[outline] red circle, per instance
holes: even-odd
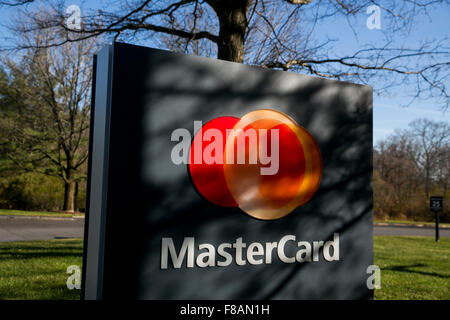
[[[218,129],[222,134],[223,139],[222,144],[223,151],[225,150],[227,134],[227,129],[231,130],[240,119],[235,117],[228,116],[224,116],[213,119],[202,126],[201,134],[197,132],[191,144],[189,155],[189,161],[188,170],[193,183],[199,193],[209,201],[217,205],[225,207],[234,207],[238,206],[231,194],[227,186],[224,174],[223,163],[216,163],[208,164],[204,162],[203,155],[206,147],[215,141],[205,141],[204,136],[205,132],[210,129]],[[194,155],[200,139],[202,137],[201,154],[202,163],[194,163]]]

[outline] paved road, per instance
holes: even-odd
[[[431,227],[397,226],[374,226],[374,235],[386,235],[405,236],[409,235],[418,236],[430,236],[435,237],[435,229]],[[450,237],[450,228],[444,228],[446,229],[440,228],[439,233],[440,237],[444,238],[446,237]]]
[[[0,216],[0,242],[13,241],[42,240],[68,238],[78,238],[83,237],[84,231],[84,219],[80,218],[56,218],[16,217]]]
[[[0,216],[0,242],[13,241],[42,240],[64,238],[79,238],[83,237],[84,231],[84,219],[80,218],[75,218],[71,219],[65,218],[44,218],[14,217]],[[434,237],[435,233],[434,228],[427,227],[385,226],[374,226],[374,235],[407,235],[430,236]],[[450,229],[440,229],[440,237],[450,237]]]

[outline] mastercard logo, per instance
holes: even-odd
[[[296,123],[292,118],[281,112],[269,109],[251,111],[241,118],[226,116],[216,118],[206,123],[195,135],[190,147],[188,169],[191,180],[198,192],[211,203],[224,207],[238,207],[252,217],[264,220],[278,219],[291,213],[294,209],[307,203],[313,196],[319,187],[322,175],[322,158],[317,142],[307,130]]]

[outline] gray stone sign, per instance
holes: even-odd
[[[201,57],[178,54],[137,46],[116,43],[105,48],[97,55],[89,175],[89,196],[85,243],[83,294],[86,299],[369,299],[374,295],[367,287],[367,268],[373,264],[372,199],[372,91],[370,87]],[[188,163],[191,158],[180,145],[183,134],[190,133],[188,147],[202,126],[215,125],[214,119],[238,123],[227,133],[239,135],[236,126],[261,128],[272,120],[280,129],[271,138],[270,154],[281,152],[274,172],[250,178],[251,164],[248,170],[225,163],[210,175],[201,175]],[[225,153],[229,154],[234,140],[223,140]],[[259,130],[258,138],[270,131]]]

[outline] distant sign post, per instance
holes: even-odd
[[[441,197],[434,196],[430,197],[430,208],[435,214],[435,223],[436,237],[435,235],[436,242],[439,241],[439,212],[442,211],[443,205],[443,198]]]

